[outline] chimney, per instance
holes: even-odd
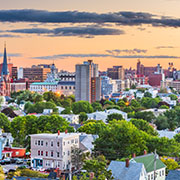
[[[58,130],[58,135],[60,135],[60,130]]]
[[[68,132],[67,128],[65,131],[65,134],[69,133]]]
[[[132,158],[135,158],[136,157],[136,153],[133,153],[132,156]]]
[[[128,169],[129,165],[129,159],[126,159],[126,166]]]
[[[144,155],[148,154],[147,153],[146,149],[145,151],[144,149]]]

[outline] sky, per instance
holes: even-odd
[[[164,68],[168,68],[168,62],[173,62],[176,68],[180,70],[180,0],[88,0],[33,0],[29,1],[21,0],[0,0],[0,58],[2,63],[2,57],[5,41],[7,48],[7,52],[11,62],[16,66],[21,67],[29,67],[34,64],[47,64],[55,62],[57,68],[71,71],[75,71],[75,64],[80,63],[89,59],[93,59],[95,63],[99,63],[99,69],[104,70],[115,65],[122,65],[126,68],[130,67],[135,68],[138,58],[145,66],[156,66],[159,62]]]

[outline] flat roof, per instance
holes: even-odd
[[[80,135],[80,133],[67,133],[67,134],[63,132],[62,134],[61,131],[59,136],[58,133],[54,134],[44,133],[38,134],[34,134],[30,135],[31,137],[46,138],[55,138],[56,137],[61,138],[65,138],[72,137],[78,135]]]

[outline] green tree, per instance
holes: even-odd
[[[103,111],[102,106],[99,102],[93,102],[92,105],[94,111]]]
[[[178,124],[177,119],[177,115],[175,110],[174,109],[170,109],[172,110],[169,110],[165,112],[164,113],[164,114],[167,118],[169,126],[170,131],[171,130],[174,130]]]
[[[126,106],[124,101],[121,99],[117,102],[117,105],[121,107],[125,107]]]
[[[39,102],[43,101],[43,96],[39,94],[37,94],[34,98],[34,102],[37,103],[35,102]]]
[[[64,109],[61,113],[62,114],[72,114],[72,111],[70,107],[68,107]]]
[[[151,125],[150,126],[148,122],[142,119],[131,119],[132,124],[133,124],[140,130],[144,131],[148,134],[155,136],[159,135],[158,134],[157,131],[155,131],[153,127]]]
[[[84,112],[80,112],[79,119],[79,123],[86,121],[88,118],[87,114]]]
[[[145,138],[144,136],[147,136],[146,132],[140,131],[130,122],[128,122],[124,120],[121,121],[111,121],[107,127],[108,128],[103,129],[99,135],[99,136],[100,137],[95,140],[95,152],[100,153],[102,153],[107,159],[111,160],[120,159],[123,157],[128,157],[130,154],[135,153],[138,155],[142,153],[146,148],[147,150]]]
[[[106,124],[102,121],[100,119],[99,121],[93,120],[89,120],[85,122],[83,126],[81,126],[78,130],[78,132],[84,132],[88,134],[100,134],[102,130],[107,128]]]
[[[176,140],[179,144],[180,143],[180,133],[179,133],[174,136],[175,142]]]
[[[162,105],[158,108],[161,109],[169,109],[169,107],[165,105]]]
[[[153,112],[149,111],[144,111],[142,112],[138,111],[137,113],[136,111],[134,118],[138,119],[142,119],[147,121],[150,122],[151,122],[156,119],[155,114],[154,116]]]
[[[145,92],[144,95],[144,97],[148,97],[152,98],[152,94],[148,92]]]
[[[5,132],[9,132],[10,130],[10,122],[5,114],[1,113],[0,114],[0,128],[4,130]]]
[[[112,176],[112,174],[110,170],[107,170],[107,161],[104,156],[101,155],[96,158],[91,159],[89,160],[85,160],[83,165],[83,169],[90,173],[91,172],[93,172],[95,177],[100,180],[99,177],[101,176],[102,178],[101,180],[107,180],[105,179],[109,180],[113,179]]]
[[[89,102],[87,101],[77,101],[79,102],[74,102],[72,105],[72,110],[74,114],[79,114],[80,112],[91,113],[93,112],[93,108]]]
[[[114,102],[107,100],[104,102],[104,105],[108,104],[109,105],[114,105]]]
[[[107,117],[107,121],[108,123],[113,120],[123,120],[123,116],[121,114],[115,113],[111,113],[113,114],[109,114]]]
[[[177,100],[178,99],[176,95],[172,94],[168,96],[172,99],[170,100]]]
[[[160,115],[156,118],[155,123],[156,125],[158,130],[168,129],[169,127],[168,121],[167,117],[163,115]]]

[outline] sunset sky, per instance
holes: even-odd
[[[164,68],[168,68],[168,62],[173,62],[175,67],[180,70],[180,0],[28,0],[0,0],[0,54],[2,63],[2,56],[5,40],[7,45],[7,52],[13,63],[16,66],[28,67],[32,65],[41,63],[46,64],[54,62],[59,69],[74,71],[75,65],[89,59],[92,59],[99,64],[99,69],[104,70],[114,65],[122,65],[126,68],[133,67],[135,69],[138,57],[146,66],[154,66],[160,63]]]

